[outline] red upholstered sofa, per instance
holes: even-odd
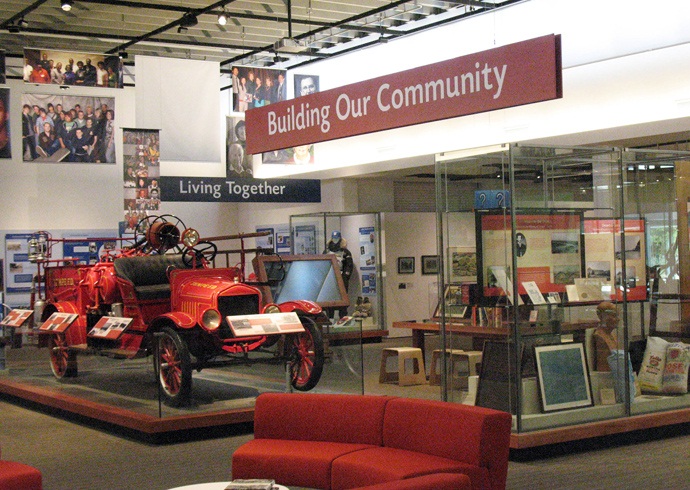
[[[240,446],[232,456],[232,478],[271,478],[282,484],[330,490],[343,490],[383,484],[372,488],[409,488],[400,481],[430,475],[461,474],[470,478],[472,490],[497,490],[505,488],[508,467],[509,443],[512,421],[511,414],[484,408],[437,401],[382,396],[291,393],[266,393],[257,397],[254,420],[254,439]],[[466,479],[438,486],[424,486],[423,478],[415,488],[468,488]]]
[[[0,460],[0,490],[42,490],[42,476],[39,470],[27,465],[11,461]]]

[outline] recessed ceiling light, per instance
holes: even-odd
[[[74,3],[73,0],[62,0],[61,2],[61,6],[62,10],[66,11],[70,11],[72,8]]]

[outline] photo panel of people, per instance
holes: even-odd
[[[10,90],[6,88],[0,88],[0,158],[11,158],[10,116],[9,98]]]
[[[233,112],[244,112],[251,108],[258,107],[262,107],[268,104],[286,100],[287,94],[285,80],[286,74],[286,70],[280,70],[254,67],[232,66],[232,73],[233,107]]]
[[[226,119],[226,129],[227,133],[226,142],[226,165],[227,169],[226,174],[229,177],[240,177],[249,178],[253,177],[253,156],[246,153],[246,129],[244,117],[240,116],[228,116]]]
[[[262,154],[262,164],[294,164],[301,165],[314,163],[314,144],[285,149],[271,151]],[[313,94],[319,91],[319,77],[311,75],[295,75],[294,78],[295,89],[294,93],[296,98],[302,96]]]
[[[34,84],[47,84],[77,86],[86,86],[108,88],[123,88],[123,66],[121,58],[116,55],[25,48],[24,53],[24,63],[23,76],[24,82]]]
[[[147,216],[147,211],[159,211],[161,201],[160,176],[160,142],[158,130],[136,129],[123,129],[123,172],[125,233],[132,233],[138,222]]]
[[[6,82],[6,60],[5,51],[1,49],[0,50],[0,84],[5,84]]]
[[[114,97],[72,96],[24,93],[22,97],[22,152],[24,161],[39,163],[81,163],[114,164],[116,159],[115,134],[115,101]]]

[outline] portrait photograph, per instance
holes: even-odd
[[[302,96],[309,95],[314,93],[319,92],[319,77],[314,75],[299,75],[295,74],[294,77],[294,90],[295,98]]]
[[[21,117],[22,121],[23,160],[27,162],[42,163],[73,163],[114,164],[116,159],[116,137],[115,97],[71,96],[24,93],[22,97]]]
[[[253,177],[253,160],[252,155],[246,153],[246,125],[243,117],[228,116],[226,119],[226,175],[229,177],[242,177],[249,178]]]

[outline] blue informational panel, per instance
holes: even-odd
[[[28,242],[32,235],[31,233],[5,234],[5,263],[6,293],[29,293],[31,290],[31,284],[34,276],[37,272],[37,265],[28,261]]]
[[[376,296],[376,282],[377,273],[376,266],[376,240],[374,227],[360,227],[359,232],[360,260],[360,273],[362,288],[362,296]]]
[[[113,230],[106,233],[64,235],[66,240],[63,245],[63,258],[76,258],[80,263],[89,264],[94,264],[98,262],[99,258],[108,250],[114,250],[117,246],[116,241],[106,239],[112,237],[117,237],[117,232]]]
[[[510,206],[510,192],[506,190],[480,190],[475,192],[475,209],[488,209],[505,208]]]

